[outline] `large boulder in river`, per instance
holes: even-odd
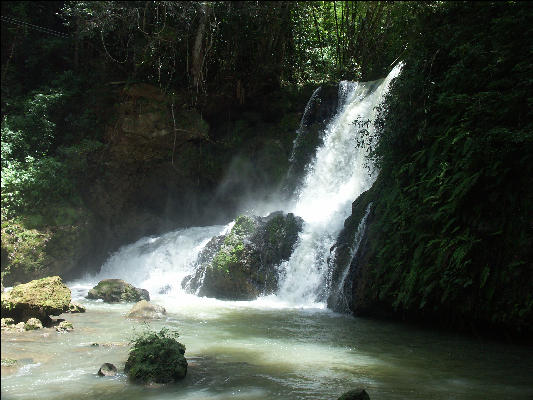
[[[182,379],[186,376],[188,364],[184,355],[186,349],[184,345],[175,339],[179,336],[177,332],[164,328],[159,332],[147,331],[132,341],[133,346],[126,361],[124,370],[131,381],[139,383],[168,383],[173,381]]]
[[[26,321],[31,318],[36,318],[42,321],[47,321],[50,315],[56,316],[68,311],[71,300],[71,290],[64,284],[59,276],[54,276],[31,281],[25,284],[21,284],[14,287],[11,291],[2,293],[1,298],[1,309],[2,317],[8,317],[12,318],[17,322],[22,321]]]
[[[100,282],[88,292],[87,299],[101,299],[105,302],[111,303],[122,302],[136,302],[141,300],[145,300],[149,301],[150,299],[148,291],[144,289],[137,288],[121,279],[105,279]]]
[[[199,255],[195,274],[185,278],[181,285],[186,289],[203,296],[234,300],[249,300],[275,292],[278,286],[278,275],[277,266],[283,261],[289,259],[304,221],[290,213],[275,212],[266,217],[255,217],[241,216],[237,218],[233,227],[228,234],[213,238]]]
[[[154,304],[145,300],[141,300],[135,304],[127,315],[128,318],[145,319],[157,319],[162,318],[167,313],[164,307]]]

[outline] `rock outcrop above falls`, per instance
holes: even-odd
[[[185,289],[202,296],[233,300],[250,300],[262,295],[274,293],[278,286],[278,273],[277,266],[283,261],[289,259],[303,224],[303,220],[291,213],[274,212],[266,217],[255,217],[241,216],[236,219],[235,224],[229,233],[213,238],[199,255],[195,273],[185,278],[182,284]]]

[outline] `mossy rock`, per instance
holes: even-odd
[[[125,371],[131,381],[139,383],[167,383],[182,379],[186,376],[188,365],[185,356],[185,346],[176,340],[179,335],[164,328],[159,332],[147,332],[132,341],[133,346],[125,365]]]
[[[31,318],[27,320],[24,326],[25,331],[41,329],[43,328],[42,322],[39,319],[35,318]]]
[[[289,213],[275,212],[266,217],[257,217],[241,216],[237,218],[233,227],[227,235],[220,236],[211,240],[200,254],[197,261],[197,268],[195,274],[187,277],[181,285],[191,292],[196,292],[202,296],[233,300],[252,300],[261,295],[267,295],[276,291],[278,286],[278,273],[276,267],[283,261],[289,259],[303,224],[303,220]]]
[[[132,285],[120,279],[107,279],[101,281],[88,292],[87,299],[101,299],[105,302],[113,303],[120,302],[137,302],[141,300],[145,300],[149,301],[150,299],[148,291],[144,289],[136,288]]]
[[[82,305],[78,303],[73,303],[72,301],[69,306],[69,312],[72,313],[84,313],[86,312],[86,308]]]
[[[74,330],[73,324],[71,322],[67,321],[61,321],[55,328],[57,332],[62,333],[69,332],[73,330]]]
[[[17,321],[26,321],[31,318],[36,318],[42,321],[48,320],[50,315],[59,315],[64,312],[68,311],[71,300],[71,290],[64,284],[59,276],[54,276],[40,279],[16,286],[11,291],[6,293],[2,293],[1,302],[2,317],[10,317]]]

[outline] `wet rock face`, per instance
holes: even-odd
[[[101,299],[105,302],[113,303],[120,302],[136,302],[141,300],[145,300],[149,301],[150,299],[148,291],[144,289],[136,288],[132,285],[120,279],[107,279],[101,281],[93,288],[88,292],[87,299]]]
[[[363,193],[352,203],[352,214],[344,221],[344,226],[338,236],[334,246],[331,248],[330,257],[328,261],[331,272],[329,279],[330,290],[327,300],[327,307],[337,312],[346,313],[356,311],[358,300],[361,296],[357,291],[358,285],[366,283],[362,280],[361,272],[361,268],[366,269],[366,265],[365,256],[368,250],[367,246],[368,242],[366,225],[367,227],[372,220],[372,212],[370,212],[361,232],[358,231],[363,220],[368,207],[373,202],[376,197],[376,186]],[[346,273],[345,279],[343,282],[343,274]],[[359,239],[359,246],[355,245]],[[358,238],[358,234],[363,236]]]
[[[238,217],[232,229],[228,234],[213,238],[199,255],[195,274],[185,278],[181,285],[186,289],[203,296],[234,300],[251,300],[263,295],[275,292],[278,286],[278,274],[277,267],[282,261],[287,260],[290,256],[304,221],[290,213],[275,212],[266,217]]]
[[[32,281],[14,287],[10,292],[2,293],[1,303],[2,317],[6,317],[13,318],[15,322],[26,321],[31,318],[36,318],[42,321],[48,320],[51,315],[58,315],[69,310],[69,305],[71,301],[71,293],[69,288],[64,285],[60,277],[56,276]]]

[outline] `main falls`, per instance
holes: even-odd
[[[312,160],[306,168],[305,175],[297,191],[285,204],[283,211],[292,213],[303,218],[304,224],[291,257],[279,266],[280,286],[277,293],[259,301],[286,307],[323,307],[330,288],[327,283],[329,251],[351,210],[351,204],[358,195],[370,188],[376,178],[377,172],[368,158],[369,148],[374,140],[374,123],[377,108],[383,99],[392,80],[400,73],[402,64],[398,64],[385,79],[366,83],[342,81],[339,85],[337,110],[321,134],[322,144],[318,147]],[[231,222],[226,226],[196,227],[176,230],[156,238],[144,238],[119,250],[108,259],[97,276],[86,278],[84,288],[106,278],[121,278],[139,287],[145,288],[154,296],[165,296],[168,303],[170,297],[188,296],[181,287],[181,281],[185,276],[194,272],[194,261],[204,245],[213,237],[231,229]],[[298,135],[306,135],[305,129],[298,129]]]

